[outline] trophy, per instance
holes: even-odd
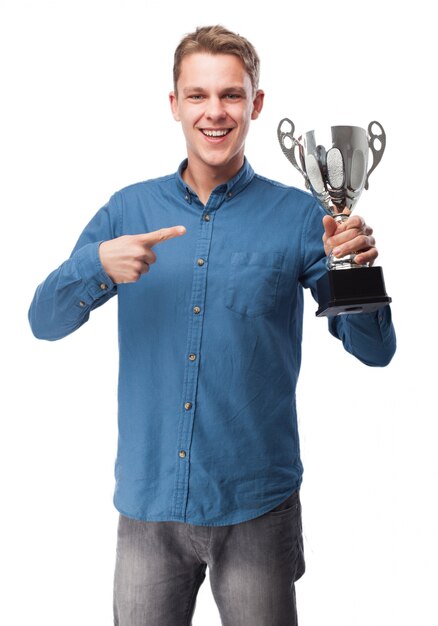
[[[336,222],[343,222],[349,217],[364,188],[368,190],[368,179],[381,160],[386,144],[386,137],[383,127],[375,120],[368,125],[368,135],[364,128],[352,126],[332,126],[327,136],[316,135],[315,131],[308,132],[296,139],[294,135],[295,127],[291,120],[284,118],[279,123],[277,133],[282,151],[291,163],[304,177],[306,186],[324,209],[330,213]],[[328,272],[317,281],[317,291],[319,306],[315,316],[331,316],[375,311],[392,301],[386,294],[382,270],[380,267],[363,266],[355,263],[355,253],[337,259],[331,253],[327,260]],[[367,171],[369,150],[373,155],[372,167]]]

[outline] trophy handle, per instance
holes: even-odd
[[[384,130],[381,124],[376,121],[371,121],[368,127],[368,131],[369,137],[368,143],[373,155],[373,162],[372,166],[368,172],[367,175],[364,187],[368,190],[369,185],[368,181],[371,174],[379,163],[383,155],[386,145],[386,135]],[[377,126],[380,132],[379,134],[374,133],[371,128],[375,125]]]
[[[281,149],[285,156],[300,173],[301,173],[305,180],[306,187],[310,188],[310,182],[304,168],[299,165],[295,156],[296,149],[298,149],[300,158],[302,164],[304,161],[304,157],[301,145],[297,139],[293,136],[295,129],[294,123],[288,118],[283,118],[280,122],[277,129],[277,134]],[[291,130],[285,133],[282,129],[284,123],[290,124]],[[288,143],[292,143],[289,147]]]

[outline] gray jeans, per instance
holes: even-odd
[[[304,565],[300,502],[299,493],[295,492],[283,503],[268,513],[250,521],[228,526],[199,526],[178,522],[146,522],[130,519],[121,515],[119,521],[114,590],[114,626],[190,626],[195,607],[197,592],[205,577],[208,565],[211,589],[218,608],[223,626],[297,626],[294,582],[304,574]]]

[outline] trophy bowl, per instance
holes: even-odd
[[[298,138],[294,138],[295,126],[289,118],[283,118],[278,125],[277,136],[283,153],[304,178],[306,186],[324,209],[339,223],[348,219],[363,190],[367,189],[370,175],[380,162],[386,145],[386,136],[383,128],[379,122],[374,121],[369,124],[368,130],[354,126],[333,126],[321,132],[309,131]],[[316,313],[317,316],[332,316],[342,314],[373,312],[391,302],[391,298],[387,296],[381,268],[360,265],[355,262],[355,253],[339,258],[329,254],[327,261],[328,272],[317,282],[319,308]],[[368,170],[368,157],[371,150],[373,158],[372,165]]]

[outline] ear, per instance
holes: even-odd
[[[264,94],[263,90],[257,90],[256,94],[253,101],[253,108],[251,116],[252,121],[253,120],[257,119],[259,115],[262,110],[264,101]]]
[[[169,93],[169,100],[173,117],[176,121],[180,121],[180,119],[178,109],[178,103],[177,96],[174,91],[173,91]]]

